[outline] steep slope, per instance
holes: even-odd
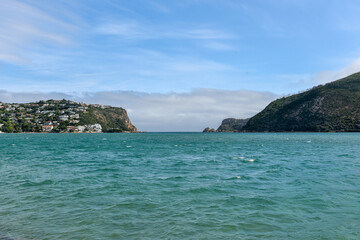
[[[125,109],[116,107],[111,107],[101,108],[90,106],[88,111],[81,114],[80,117],[80,124],[93,124],[98,123],[101,125],[104,132],[137,132],[137,128],[131,123],[129,118]]]
[[[360,131],[360,73],[356,73],[345,78],[320,86],[315,87],[305,92],[287,97],[280,98],[272,102],[262,111],[250,119],[241,131],[249,131],[262,132],[267,131],[271,132],[288,131],[319,131],[323,132],[330,131]]]

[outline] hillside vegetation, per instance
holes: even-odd
[[[315,87],[307,91],[287,97],[280,98],[270,103],[265,109],[248,120],[246,124],[240,129],[236,128],[235,131],[256,132],[274,132],[297,131],[320,132],[340,131],[341,132],[356,132],[360,131],[360,73],[356,73],[345,78],[323,85]]]
[[[104,132],[137,132],[136,127],[132,125],[125,109],[116,107],[111,107],[101,108],[90,106],[87,112],[80,114],[80,123],[85,124],[94,124],[98,123],[101,125]]]
[[[217,130],[217,132],[241,132],[244,125],[247,123],[249,119],[243,119],[227,118],[229,119],[224,119],[221,124]]]
[[[132,125],[125,109],[117,107],[106,106],[104,105],[79,103],[62,99],[64,100],[53,100],[41,101],[30,103],[0,103],[0,132],[16,133],[25,132],[137,132],[136,127]]]
[[[360,131],[360,72],[347,77],[327,84],[323,86],[319,86],[305,92],[276,100],[271,103],[262,111],[250,119],[247,124],[243,127],[242,131],[319,131],[323,132],[330,131]]]

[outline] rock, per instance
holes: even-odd
[[[217,132],[214,128],[210,128],[208,127],[204,129],[203,132],[208,132],[206,133],[213,132]]]

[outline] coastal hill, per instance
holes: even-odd
[[[244,119],[226,118],[228,119],[224,119],[218,129],[211,129],[208,127],[203,130],[203,132],[241,132],[243,127],[247,122],[250,119]]]
[[[360,131],[360,73],[356,73],[345,78],[323,85],[317,86],[307,91],[286,97],[283,97],[272,102],[263,110],[248,120],[246,124],[240,129],[235,127],[235,121],[233,127],[236,131],[251,132],[276,132],[295,131],[318,132],[355,132]]]
[[[30,103],[0,103],[0,132],[28,132],[137,132],[136,127],[132,125],[125,109],[121,108],[95,104],[87,104],[65,100],[53,100],[41,101]]]
[[[247,123],[249,119],[243,119],[227,118],[229,119],[224,119],[221,124],[217,130],[217,132],[240,132],[245,124]]]

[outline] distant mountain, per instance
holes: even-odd
[[[257,132],[274,132],[297,131],[320,132],[338,131],[343,132],[356,132],[360,131],[360,73],[356,73],[345,78],[323,85],[318,86],[304,92],[287,97],[280,98],[270,103],[265,109],[248,120],[246,124],[240,128],[235,127],[235,123],[228,128],[234,128],[234,131]]]
[[[136,127],[132,125],[125,109],[122,108],[96,104],[87,104],[64,100],[53,100],[41,101],[30,103],[0,103],[0,132],[48,132],[137,132]]]

